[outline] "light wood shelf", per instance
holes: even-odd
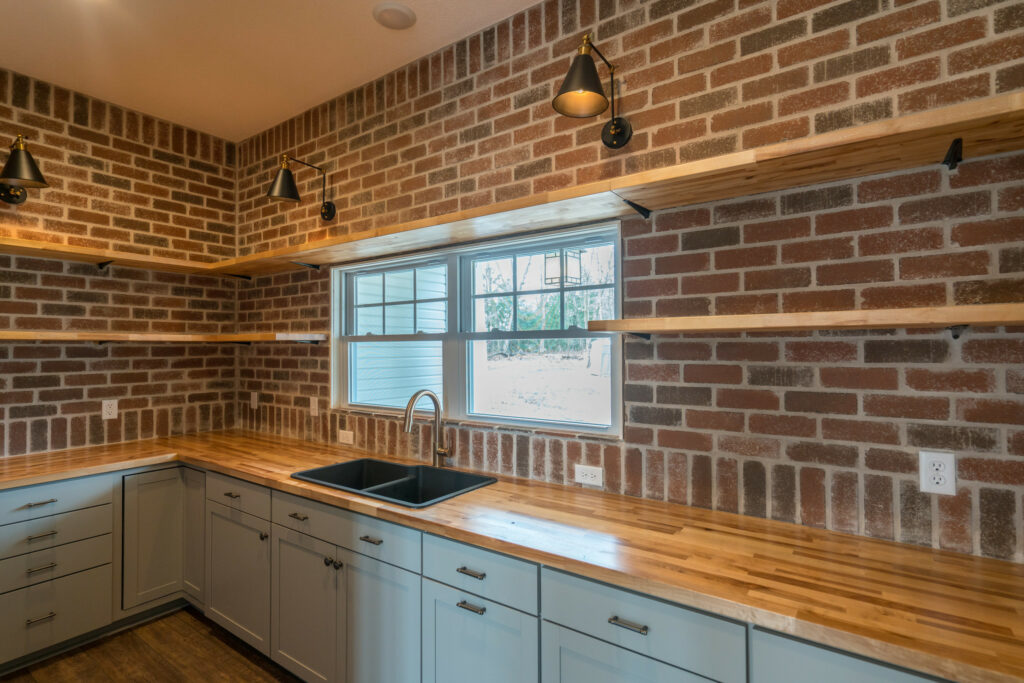
[[[17,330],[0,330],[0,341],[81,341],[104,342],[172,342],[203,343],[297,342],[319,342],[328,340],[328,333],[300,333],[278,332],[211,334],[165,333],[138,333],[83,331]]]
[[[1024,303],[995,304],[888,309],[703,316],[647,318],[591,321],[587,324],[590,331],[614,332],[641,334],[667,334],[690,333],[799,331],[818,330],[912,328],[933,328],[963,325],[983,325],[987,326],[1024,325]]]
[[[322,265],[340,263],[525,232],[635,215],[625,199],[652,211],[882,173],[939,164],[953,139],[962,138],[965,159],[1024,149],[1024,92],[993,97],[767,146],[577,186],[414,221],[375,228],[211,263],[139,255],[33,240],[33,229],[0,226],[0,252],[96,262],[113,261],[117,264],[170,271],[252,276],[301,269],[303,264]]]

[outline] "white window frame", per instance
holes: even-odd
[[[348,343],[352,341],[442,341],[443,389],[442,401],[445,419],[451,421],[618,437],[622,436],[622,343],[620,335],[576,329],[547,331],[471,332],[473,295],[470,262],[482,256],[496,257],[524,252],[532,247],[577,245],[610,240],[616,248],[615,269],[614,317],[621,317],[622,294],[621,261],[621,241],[618,223],[566,230],[536,236],[511,238],[480,245],[465,245],[400,257],[385,258],[331,268],[331,394],[332,408],[392,416],[401,415],[403,410],[390,407],[349,402],[350,386]],[[607,427],[578,423],[471,414],[467,410],[470,389],[468,379],[469,343],[473,341],[516,338],[557,338],[562,337],[609,338],[611,350],[610,375],[611,424]],[[425,265],[435,265],[445,262],[448,270],[447,332],[400,335],[347,336],[347,326],[354,321],[354,297],[348,295],[348,283],[355,275]],[[564,284],[559,288],[546,291],[557,292],[565,289]],[[410,388],[410,395],[418,388]]]

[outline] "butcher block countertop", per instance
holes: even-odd
[[[0,489],[175,461],[232,476],[453,539],[496,550],[626,588],[938,676],[963,681],[1024,681],[1024,565],[882,541],[756,518],[501,476],[497,483],[419,511],[291,479],[294,471],[368,455],[350,448],[248,432],[224,431],[38,454],[0,458]]]

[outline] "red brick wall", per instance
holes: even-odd
[[[971,328],[955,341],[947,330],[825,331],[787,334],[659,335],[648,341],[630,339],[625,346],[625,438],[621,442],[453,424],[458,461],[466,466],[562,483],[571,479],[574,462],[604,465],[607,490],[924,545],[1021,561],[1024,475],[1024,329]],[[636,218],[623,222],[624,311],[630,317],[895,307],[1024,301],[1024,153],[967,161],[954,172],[933,167],[660,212],[649,221]],[[256,346],[240,352],[240,426],[334,442],[339,425],[355,431],[357,445],[379,452],[428,457],[427,427],[411,438],[402,433],[396,418],[329,411],[329,350],[324,347]],[[239,327],[291,330],[324,329],[330,316],[327,273],[301,272],[262,278],[239,286]],[[959,456],[959,494],[955,497],[924,496],[917,491],[917,451],[921,448],[953,449]],[[258,412],[247,405],[249,391],[260,392]],[[321,418],[309,417],[310,396],[319,402]]]
[[[166,257],[212,261],[235,256],[235,144],[25,76],[0,69],[0,144],[8,146],[18,133],[26,136],[29,150],[50,185],[48,189],[30,190],[28,202],[15,206],[0,202],[0,235]]]
[[[234,344],[175,344],[15,342],[0,342],[0,456],[230,427],[234,424],[236,376]],[[0,255],[0,329],[213,333],[234,331],[236,285],[220,278],[111,267],[102,272],[94,265]],[[119,419],[103,421],[100,414],[102,399],[119,399]]]
[[[242,142],[239,146],[239,254],[442,214],[536,193],[806,136],[1024,88],[1024,11],[1020,3],[991,0],[779,0],[655,0],[549,0]],[[579,120],[557,116],[549,105],[584,31],[594,29],[597,46],[619,67],[621,113],[630,119],[636,134],[625,148],[612,152],[598,141],[604,118]],[[313,170],[295,167],[306,198],[300,205],[271,204],[263,197],[281,152],[327,166],[339,218],[327,225],[317,218],[319,187]]]

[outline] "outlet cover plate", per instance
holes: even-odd
[[[919,485],[922,493],[933,493],[945,495],[956,495],[956,468],[955,453],[947,451],[921,450],[919,454]]]
[[[338,440],[340,444],[345,445],[352,445],[354,442],[354,434],[352,431],[348,431],[339,429],[338,432]]]
[[[258,392],[252,391],[250,394],[250,408],[255,411],[258,407]]]
[[[599,487],[603,486],[603,469],[600,467],[575,464],[574,480],[586,486]]]
[[[118,414],[118,400],[116,399],[102,400],[102,420],[109,420],[116,419]]]

